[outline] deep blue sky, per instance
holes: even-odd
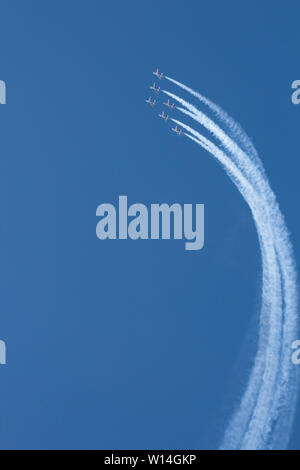
[[[101,2],[96,0],[0,1],[0,78],[7,82],[7,105],[0,107],[1,150],[0,187],[1,221],[0,338],[7,342],[8,365],[0,367],[0,448],[171,448],[216,447],[224,421],[223,398],[234,399],[245,377],[233,374],[241,356],[239,369],[243,372],[249,350],[243,347],[246,331],[260,304],[260,261],[257,238],[249,210],[227,176],[206,152],[183,137],[177,138],[144,102],[153,79],[151,71],[156,67],[213,99],[241,123],[256,145],[287,220],[300,266],[299,182],[299,134],[300,106],[291,105],[291,82],[299,78],[300,4],[295,1],[162,1]],[[117,203],[119,194],[128,194],[129,203],[205,203],[206,240],[203,251],[186,252],[182,241],[100,241],[95,237],[96,207],[103,202]],[[299,448],[300,414],[298,414],[291,447]]]

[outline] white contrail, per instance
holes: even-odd
[[[221,122],[225,125],[231,136],[233,136],[237,140],[239,144],[256,162],[262,171],[264,170],[261,160],[259,158],[255,148],[253,144],[245,132],[239,124],[221,108],[206,97],[197,92],[183,84],[171,78],[172,77],[165,76],[166,79],[178,86],[189,93],[196,97],[212,111]]]
[[[230,119],[228,115],[210,101],[176,81],[174,82],[191,93],[212,109],[226,127],[230,126],[231,136],[243,142],[243,149],[216,124],[194,106],[171,93],[163,91],[183,105],[186,109],[178,109],[204,126],[212,135],[218,139],[229,153],[227,156],[216,146],[203,136],[179,121],[173,120],[193,135],[186,135],[210,152],[221,162],[249,205],[256,224],[261,248],[263,265],[263,281],[262,304],[258,349],[252,371],[240,405],[229,424],[221,448],[276,448],[286,446],[295,406],[297,385],[294,377],[290,355],[290,346],[297,333],[297,304],[296,275],[292,251],[284,221],[264,173],[263,167],[251,143],[239,126],[230,125]]]
[[[282,345],[284,353],[281,357],[281,371],[277,373],[279,386],[275,392],[276,401],[272,400],[272,407],[277,406],[273,413],[268,415],[266,422],[265,428],[272,426],[272,420],[277,422],[276,426],[278,430],[281,426],[285,428],[288,427],[286,423],[291,422],[291,415],[296,403],[296,383],[293,390],[291,384],[293,380],[291,373],[292,367],[289,354],[290,343],[297,330],[297,303],[296,280],[296,272],[294,264],[292,251],[284,221],[277,204],[275,197],[270,188],[266,177],[261,178],[257,171],[254,179],[252,168],[251,172],[246,171],[249,180],[257,187],[261,189],[261,195],[267,199],[267,209],[270,208],[273,215],[273,231],[276,233],[275,242],[278,252],[278,260],[283,276],[283,283],[284,289],[283,302],[285,305],[285,318],[289,319],[283,323],[283,334]],[[245,159],[247,171],[248,163],[252,167],[255,162],[257,154],[248,156],[243,152],[238,152],[231,154],[240,167],[240,163],[245,171]],[[192,108],[193,113],[179,108],[183,112],[204,125],[202,113],[196,111]],[[282,404],[284,395],[286,400],[288,392],[290,394],[289,399],[289,413],[286,409],[286,405]],[[219,132],[218,136],[222,143],[232,152],[232,148],[228,147]],[[238,133],[243,132],[243,139],[247,139],[246,133],[239,128]],[[180,100],[183,105],[188,104],[188,110],[190,104]],[[251,431],[255,425],[249,425]],[[199,98],[200,94],[192,93]],[[259,415],[261,420],[262,415],[260,410]],[[212,133],[215,129],[209,129]],[[249,387],[250,391],[254,387]],[[255,409],[261,409],[260,406]],[[274,443],[279,441],[275,439]],[[186,87],[189,92],[191,90]]]
[[[180,108],[176,108],[193,119],[197,121],[202,125],[216,138],[221,142],[224,147],[231,153],[233,159],[235,160],[238,158],[239,162],[239,166],[242,171],[247,171],[248,177],[252,179],[254,174],[262,173],[260,169],[258,170],[253,161],[249,161],[247,165],[246,161],[247,157],[244,151],[239,147],[237,143],[230,138],[218,125],[202,112],[197,109],[197,108],[181,98],[176,95],[165,90],[162,90],[163,93],[182,104],[186,109]],[[257,184],[257,190],[260,190],[260,186],[254,179],[253,184]]]
[[[232,162],[220,149],[210,142],[197,132],[188,126],[177,120],[173,119],[176,124],[181,126],[197,137],[196,142],[203,146],[219,160],[244,197],[252,212],[255,221],[259,236],[263,261],[263,273],[264,281],[263,285],[262,308],[261,347],[256,359],[256,373],[251,378],[252,386],[247,391],[243,398],[243,413],[235,418],[230,434],[231,447],[235,448],[241,445],[241,435],[245,434],[247,425],[253,412],[257,397],[257,389],[259,386],[264,372],[269,371],[270,365],[274,364],[273,354],[277,354],[278,359],[280,351],[281,300],[281,296],[280,275],[276,261],[276,257],[270,224],[265,215],[265,208],[263,202],[254,192],[252,187]],[[272,369],[273,373],[268,372],[268,377],[265,377],[267,384],[264,389],[265,394],[270,392],[276,378],[277,365],[276,370]],[[272,357],[268,356],[267,351],[272,351]]]

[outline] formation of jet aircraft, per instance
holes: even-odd
[[[165,113],[163,110],[161,114],[159,114],[159,118],[160,117],[165,120],[165,123],[169,118],[169,116],[165,114]]]
[[[160,92],[160,87],[155,84],[157,83],[154,83],[151,87],[150,85],[150,89],[154,90],[157,94]]]
[[[169,98],[166,103],[162,103],[168,107],[170,111],[174,111],[175,103],[171,103]],[[158,68],[155,70],[157,71],[153,71],[153,75],[155,75],[161,81],[164,76],[164,75],[161,71],[160,73]],[[150,96],[149,98],[145,100],[150,106],[154,107],[156,104],[156,100],[154,99]],[[151,89],[157,94],[159,94],[160,90],[160,86],[159,86],[155,83],[149,88]],[[169,115],[167,115],[163,110],[159,115],[166,123],[169,119]],[[179,136],[182,134],[182,129],[178,128],[177,124],[176,127],[171,129]]]
[[[166,105],[171,111],[174,109],[175,104],[170,102],[170,99],[167,99],[169,100],[165,103],[162,104]]]
[[[163,77],[164,76],[163,73],[160,73],[158,67],[157,69],[154,73],[153,71],[153,75],[157,76],[158,79],[159,77],[160,81]]]
[[[173,131],[178,135],[180,136],[182,133],[182,129],[179,129],[177,125],[176,124],[175,128],[172,128],[172,132]]]
[[[153,100],[151,96],[149,98],[144,101],[149,104],[153,107],[155,106],[156,102],[156,100]]]

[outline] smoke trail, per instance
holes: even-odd
[[[234,137],[242,148],[254,159],[262,171],[264,170],[262,163],[258,156],[257,152],[254,146],[251,141],[242,128],[238,123],[221,108],[206,97],[197,92],[183,84],[167,76],[165,78],[186,91],[196,97],[212,111],[221,122],[225,125],[230,136]]]
[[[270,428],[273,422],[277,420],[276,427],[278,429],[287,427],[287,422],[291,423],[292,410],[295,409],[297,388],[296,380],[291,374],[291,363],[289,355],[290,342],[297,330],[297,320],[296,316],[297,308],[296,275],[291,247],[288,238],[287,232],[283,218],[279,210],[273,193],[271,191],[266,177],[258,179],[258,187],[262,188],[261,192],[262,196],[267,196],[267,204],[266,209],[270,208],[273,215],[273,229],[276,233],[275,244],[278,251],[278,260],[283,276],[283,284],[285,291],[283,298],[285,306],[286,317],[290,320],[284,322],[282,348],[284,353],[281,353],[281,370],[277,373],[279,385],[274,393],[278,406],[271,415],[272,418],[266,414],[267,418],[266,425]],[[232,156],[236,159],[238,164],[243,163],[243,160],[248,160],[246,167],[252,164],[251,159],[242,152],[238,152]],[[194,116],[190,113],[179,108],[191,117],[201,123],[203,122],[200,112]],[[253,180],[253,174],[248,172],[248,178],[257,186],[257,181]],[[287,399],[289,389],[289,401],[288,405],[284,404],[284,395]],[[275,439],[272,445],[277,445],[278,438]],[[262,418],[261,410],[258,415]],[[248,390],[255,389],[249,386]],[[248,138],[245,133],[244,139]],[[185,105],[186,102],[180,101]],[[224,142],[225,147],[227,142]],[[246,165],[243,165],[244,170]]]
[[[293,374],[290,356],[290,346],[297,332],[297,307],[296,274],[291,246],[283,218],[264,172],[263,167],[252,144],[244,132],[228,115],[206,98],[181,84],[166,77],[191,93],[212,109],[225,127],[229,127],[231,138],[216,124],[194,106],[171,93],[163,91],[181,104],[187,109],[177,108],[182,112],[201,124],[222,144],[229,154],[227,155],[203,136],[193,129],[177,120],[173,120],[192,134],[187,136],[203,147],[218,159],[240,191],[250,208],[256,225],[262,254],[263,274],[262,301],[258,349],[250,377],[239,407],[230,421],[221,448],[284,448],[287,444],[296,402],[297,381]],[[236,138],[240,146],[232,139]]]
[[[264,365],[267,348],[275,352],[279,355],[280,341],[281,307],[281,294],[280,277],[276,261],[276,256],[272,240],[272,232],[269,221],[266,221],[264,206],[258,196],[254,194],[253,188],[231,161],[221,150],[198,133],[188,126],[177,120],[173,119],[176,124],[180,125],[197,137],[196,142],[199,143],[217,158],[223,166],[244,197],[252,212],[256,225],[259,237],[263,261],[263,276],[262,315],[264,318],[262,330],[263,339],[261,348],[261,352],[257,357],[256,361],[257,365],[256,374],[252,377],[253,386],[249,389],[244,399],[243,407],[244,411],[242,415],[237,417],[230,433],[231,447],[235,448],[240,445],[241,434],[245,433],[245,429],[252,413],[257,397],[257,388],[259,387],[264,368],[269,368],[269,364]],[[273,375],[269,374],[268,381],[268,387],[271,388],[275,380],[276,370]],[[265,391],[268,391],[267,386]]]
[[[188,109],[176,108],[198,122],[206,128],[213,136],[219,140],[222,144],[231,154],[234,160],[238,159],[240,167],[242,171],[247,171],[248,177],[252,179],[254,174],[262,173],[257,168],[251,161],[246,164],[247,155],[245,153],[238,145],[238,144],[229,137],[218,125],[202,112],[197,109],[197,108],[181,98],[176,95],[165,90],[161,91],[181,104]],[[262,181],[261,179],[257,185],[257,180],[253,180],[253,184],[256,184],[258,190],[260,190],[260,184]]]

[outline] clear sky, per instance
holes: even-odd
[[[7,366],[0,366],[0,448],[123,448],[216,448],[228,413],[247,377],[248,356],[254,344],[245,342],[248,330],[254,332],[260,303],[261,266],[257,237],[248,207],[219,165],[203,150],[183,137],[177,138],[166,125],[146,103],[154,67],[194,88],[218,103],[243,126],[257,148],[285,216],[300,267],[299,182],[299,135],[300,107],[291,103],[291,82],[299,77],[300,4],[295,1],[197,1],[177,2],[69,0],[38,1],[2,0],[0,7],[0,79],[7,83],[7,104],[0,107],[1,164],[0,173],[0,338],[7,342]],[[101,241],[96,238],[96,207],[103,202],[116,203],[122,193],[128,196],[129,203],[205,203],[205,247],[197,252],[185,252],[182,240],[121,240]],[[300,448],[300,416],[299,411],[290,447]],[[161,85],[175,91],[165,80]]]

